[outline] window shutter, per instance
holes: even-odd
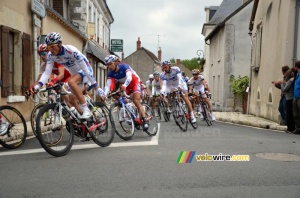
[[[1,26],[1,78],[2,82],[1,95],[3,97],[8,97],[9,95],[9,36],[10,28],[9,28],[5,26]]]
[[[31,84],[30,81],[32,78],[32,70],[31,68],[33,67],[32,62],[31,56],[32,52],[31,47],[31,42],[30,35],[23,33],[22,40],[22,94],[27,90],[28,90]]]
[[[61,16],[64,16],[63,9],[63,0],[53,0],[53,9],[57,11]]]

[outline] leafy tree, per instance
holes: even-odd
[[[200,59],[200,64],[198,64],[198,58],[191,58],[193,59],[188,60],[190,59],[181,60],[181,63],[187,67],[188,69],[192,71],[194,69],[200,69],[198,70],[202,71],[203,66],[205,63],[205,59],[203,58]],[[176,63],[175,59],[173,58],[171,60],[170,58],[170,62],[173,64]]]
[[[245,91],[245,90],[249,83],[249,77],[247,76],[241,77],[240,74],[236,80],[234,75],[231,75],[229,81],[231,85],[230,86],[234,95],[238,95],[241,96]]]

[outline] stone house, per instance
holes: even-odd
[[[205,42],[209,47],[209,56],[206,62],[205,70],[207,75],[205,77],[209,84],[212,91],[212,102],[214,110],[227,111],[237,110],[242,111],[243,107],[241,103],[235,104],[234,96],[230,87],[229,79],[232,74],[236,78],[250,75],[250,69],[249,65],[251,57],[250,48],[251,44],[251,40],[248,34],[248,21],[251,15],[253,4],[253,0],[244,1],[228,0],[224,0],[206,25],[215,25],[213,29],[205,36]]]
[[[272,85],[271,81],[282,79],[281,67],[287,65],[293,67],[295,61],[300,59],[300,51],[298,47],[300,43],[299,18],[300,0],[285,0],[284,2],[279,0],[272,0],[266,1],[260,0],[254,0],[253,8],[248,30],[251,35],[252,42],[251,55],[251,80],[249,96],[250,102],[249,107],[249,114],[251,114],[279,122],[280,116],[278,108],[280,97],[280,91]]]

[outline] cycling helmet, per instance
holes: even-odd
[[[153,74],[150,74],[149,77],[149,79],[153,79],[154,78]]]
[[[161,66],[167,65],[171,65],[171,62],[168,60],[166,60],[162,62]]]
[[[160,73],[156,71],[153,73],[153,76],[160,75]]]
[[[182,76],[185,76],[185,72],[183,70],[182,72]]]
[[[62,42],[62,38],[60,34],[56,32],[52,32],[50,33],[46,36],[45,41],[46,45],[57,44],[61,42]]]
[[[194,69],[193,71],[192,69],[192,74],[200,74],[200,70],[198,69]]]
[[[48,51],[47,46],[44,42],[43,44],[40,44],[37,51],[39,52],[37,53],[44,52],[48,52],[49,50]]]
[[[185,78],[185,82],[188,82],[189,81],[189,77],[186,76]]]
[[[104,59],[105,64],[107,64],[111,62],[115,62],[117,59],[118,58],[114,55],[108,55],[105,57],[105,61]]]

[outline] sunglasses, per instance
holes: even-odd
[[[42,56],[46,56],[47,54],[47,52],[40,52],[39,55]]]
[[[51,44],[53,45],[48,45],[47,48],[49,50],[53,49],[54,47],[58,45],[59,44]]]
[[[196,76],[199,74],[193,74],[193,76],[197,75]]]

